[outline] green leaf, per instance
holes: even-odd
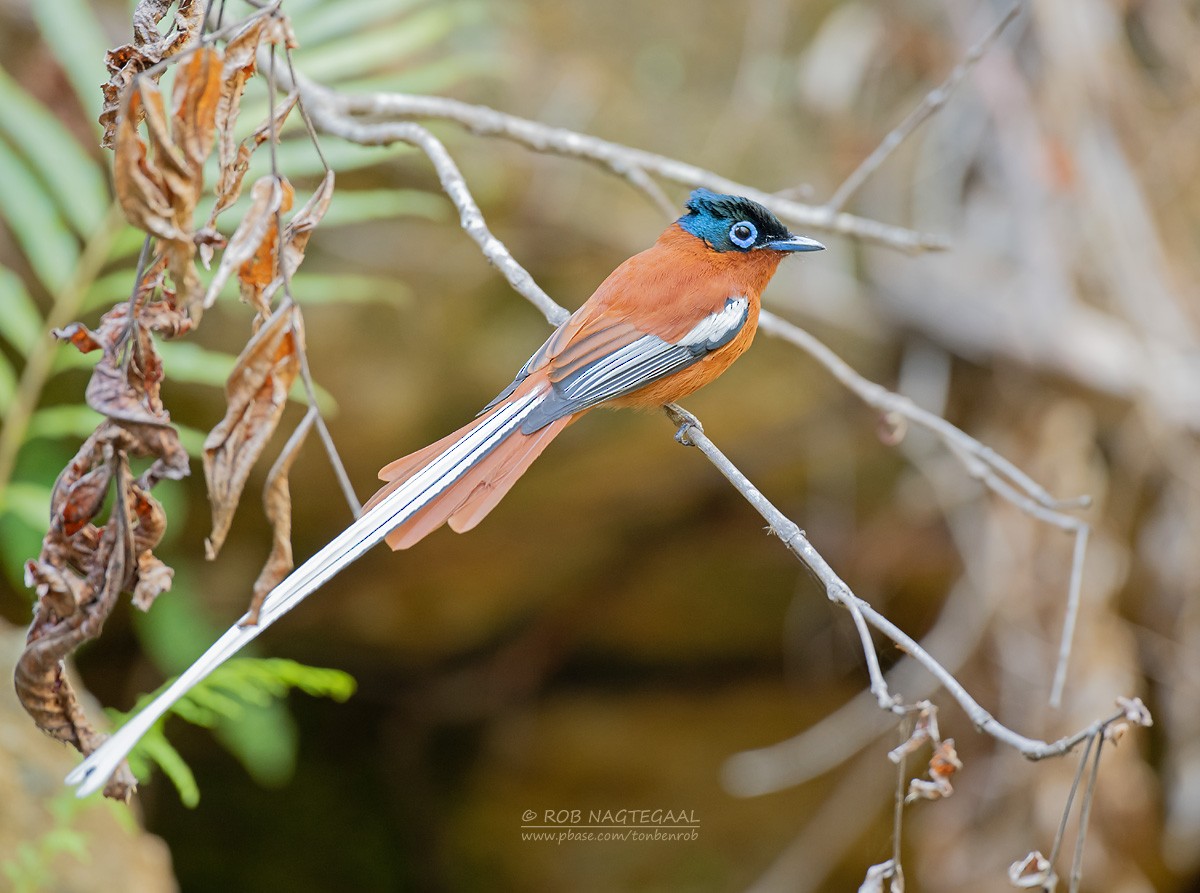
[[[13,481],[4,490],[0,490],[0,512],[10,513],[34,529],[44,530],[49,520],[49,507],[51,488],[45,484],[22,481]]]
[[[200,802],[200,792],[193,772],[186,762],[161,731],[161,726],[156,726],[141,739],[135,751],[142,759],[157,765],[169,779],[176,789],[184,806],[194,809]]]
[[[31,419],[26,435],[27,441],[39,438],[50,439],[68,437],[83,439],[89,436],[105,418],[85,405],[77,404],[44,407],[35,412]]]
[[[416,13],[392,24],[357,33],[353,39],[337,41],[305,50],[297,62],[307,76],[321,83],[333,84],[382,69],[395,68],[407,57],[430,48],[458,29],[484,17],[484,8],[477,3],[451,5],[429,4]]]
[[[222,352],[210,350],[186,340],[157,344],[167,382],[187,382],[223,388],[237,361],[235,356]]]
[[[376,190],[343,190],[336,193],[322,222],[326,226],[336,226],[409,216],[436,221],[448,220],[450,207],[444,195],[408,189]],[[296,278],[305,275],[302,270]]]
[[[167,378],[172,381],[184,381],[224,388],[226,381],[236,365],[236,357],[221,352],[211,351],[189,342],[169,342],[158,345]],[[329,392],[317,384],[315,388],[318,408],[327,417],[336,412],[337,402]],[[307,404],[307,397],[302,383],[298,378],[289,395],[289,400]]]
[[[104,220],[111,201],[103,168],[79,144],[64,126],[43,106],[27,94],[16,81],[0,68],[0,135],[19,151],[63,213],[76,232],[85,237],[91,235]]]
[[[6,357],[0,354],[0,413],[7,413],[17,387],[17,377],[14,369]]]
[[[314,273],[301,271],[292,281],[292,293],[301,306],[312,305],[354,303],[377,303],[395,306],[404,306],[410,304],[413,298],[412,291],[406,284],[394,279],[358,274]]]
[[[101,99],[100,86],[108,77],[104,62],[107,46],[105,32],[87,0],[55,0],[51,3],[33,2],[27,7],[37,22],[43,38],[65,71],[84,109],[98,108]],[[92,121],[94,130],[98,134],[100,129],[97,121]]]
[[[80,251],[79,244],[71,234],[49,195],[41,189],[32,173],[5,142],[0,141],[0,216],[5,220],[35,273],[50,292],[58,292],[64,287],[76,265]]]
[[[4,308],[0,315],[0,335],[23,356],[27,356],[34,342],[44,335],[44,322],[35,302],[26,289],[20,277],[13,271],[0,265],[0,307]]]
[[[358,0],[358,2],[344,2],[336,4],[317,4],[293,13],[295,30],[302,38],[303,47],[314,47],[331,43],[349,37],[356,40],[362,31],[384,26],[417,5],[420,0]]]

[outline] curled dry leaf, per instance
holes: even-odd
[[[137,580],[132,593],[132,605],[143,611],[148,611],[157,596],[171,588],[174,571],[154,556],[151,550],[147,549],[138,555],[137,564],[138,569]]]
[[[1008,878],[1011,885],[1022,889],[1038,889],[1052,891],[1057,887],[1058,879],[1048,859],[1038,851],[1033,851],[1022,860],[1012,863],[1008,870]]]
[[[901,866],[890,859],[884,862],[873,865],[868,868],[863,882],[858,889],[858,893],[883,893],[884,887],[884,881],[890,879],[889,889],[890,893],[903,893],[904,889],[903,871]]]
[[[15,671],[15,687],[22,704],[43,730],[87,754],[104,740],[88,723],[65,674],[64,661],[82,642],[98,636],[121,591],[132,591],[139,604],[147,604],[170,585],[171,571],[152,555],[167,524],[162,507],[149,491],[159,480],[188,474],[188,458],[163,407],[159,393],[163,372],[151,332],[171,336],[185,331],[191,323],[167,301],[149,302],[150,295],[161,282],[162,264],[149,268],[132,306],[125,300],[104,315],[95,331],[76,323],[54,333],[83,352],[102,350],[87,391],[89,404],[108,417],[87,439],[56,481],[51,498],[51,522],[38,557],[25,565],[26,583],[36,591],[37,602],[25,649]],[[136,784],[126,767],[106,787],[107,795],[124,799]],[[129,470],[129,457],[153,457],[153,462],[135,481]],[[113,507],[106,521],[97,521],[108,492],[114,492]]]
[[[257,280],[250,282],[242,278],[242,298],[252,304],[268,304],[279,288],[294,275],[304,258],[309,239],[326,212],[332,200],[335,179],[333,171],[328,171],[308,202],[299,209],[284,229],[283,247],[279,275],[262,290],[249,294],[247,290],[251,288],[257,289]]]
[[[272,545],[270,554],[253,587],[252,598],[247,614],[246,625],[256,625],[263,601],[267,595],[294,567],[291,539],[291,502],[289,480],[290,469],[317,417],[316,409],[310,409],[287,442],[270,471],[264,488],[263,499],[266,515],[272,526]]]
[[[194,53],[176,70],[172,113],[169,125],[158,85],[142,78],[134,82],[126,93],[116,130],[114,168],[114,186],[123,211],[130,221],[159,239],[175,289],[178,304],[197,315],[201,284],[194,265],[195,250],[194,215],[203,187],[204,160],[211,150],[222,83],[222,54],[209,46]],[[144,117],[148,139],[143,139],[137,123]]]
[[[244,349],[226,385],[227,414],[206,438],[204,446],[204,466],[213,519],[213,530],[206,543],[206,553],[211,561],[223,544],[250,471],[275,429],[286,403],[287,395],[300,370],[300,352],[303,348],[302,324],[299,309],[286,301],[261,327]]]
[[[23,706],[45,732],[89,754],[105,737],[94,731],[83,712],[65,674],[63,659],[83,642],[98,635],[120,592],[131,583],[131,573],[137,568],[132,555],[133,534],[129,511],[129,497],[133,485],[124,456],[115,459],[116,496],[112,513],[103,530],[85,538],[86,576],[76,576],[66,563],[73,553],[71,539],[62,535],[61,525],[56,525],[60,537],[51,540],[56,531],[53,527],[39,559],[26,564],[26,582],[37,591],[38,603],[25,648],[15,668],[15,688]],[[136,784],[126,768],[110,781],[105,793],[124,800]]]
[[[928,741],[933,741],[936,745],[940,740],[937,722],[937,707],[928,701],[922,701],[915,705],[919,710],[911,733],[907,740],[889,752],[888,757],[894,764],[899,764],[904,757],[916,751]]]
[[[68,341],[82,353],[89,353],[95,350],[102,349],[102,345],[95,334],[82,323],[76,322],[70,324],[62,329],[53,329],[51,335],[60,340]]]
[[[957,756],[953,739],[948,738],[942,741],[936,746],[929,763],[928,780],[912,779],[905,799],[906,803],[921,799],[934,800],[943,799],[954,793],[950,779],[956,772],[962,769],[963,764]]]
[[[277,238],[276,233],[278,214],[291,209],[294,193],[287,179],[268,175],[258,179],[251,190],[252,204],[228,242],[220,263],[211,281],[203,302],[205,308],[211,307],[230,276],[236,269],[240,276],[254,274],[260,266],[267,265],[266,282],[273,276]],[[269,308],[256,304],[256,310],[264,317],[270,315]]]
[[[1153,719],[1148,709],[1140,697],[1117,697],[1116,702],[1118,708],[1122,710],[1127,721],[1133,724],[1143,727],[1149,727],[1153,725]]]
[[[104,102],[98,119],[104,129],[100,145],[113,149],[122,94],[137,75],[195,43],[202,25],[206,3],[201,0],[140,0],[133,15],[133,42],[108,51],[105,61],[110,78],[102,87]],[[177,7],[172,24],[165,34],[160,31],[160,24],[173,7]],[[141,120],[138,116],[132,121],[135,127]]]

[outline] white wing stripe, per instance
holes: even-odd
[[[502,408],[431,462],[428,466],[363,515],[276,586],[264,600],[257,626],[232,626],[208,650],[153,701],[135,715],[67,776],[66,782],[77,786],[76,796],[84,797],[101,788],[144,734],[178,699],[348,564],[385,537],[389,531],[410,518],[464,474],[480,458],[502,441],[548,394],[544,391],[530,393]]]

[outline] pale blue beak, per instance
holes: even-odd
[[[772,250],[790,252],[803,252],[824,250],[825,246],[818,241],[804,237],[789,234],[788,238],[765,243],[764,247]]]

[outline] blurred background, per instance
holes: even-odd
[[[895,724],[863,696],[866,674],[855,628],[698,452],[680,449],[660,415],[596,413],[567,431],[480,528],[461,538],[444,529],[405,554],[374,550],[259,641],[256,652],[349,672],[358,689],[346,703],[295,695],[207,731],[173,719],[166,732],[196,776],[201,801],[189,809],[162,773],[143,787],[132,810],[67,797],[58,782],[75,757],[37,731],[8,695],[0,728],[0,853],[6,881],[21,890],[846,890],[892,853]],[[817,335],[869,378],[901,391],[1010,458],[1057,496],[1092,495],[1082,611],[1062,709],[1047,707],[1071,566],[1071,538],[988,494],[941,442],[915,429],[896,447],[881,442],[879,420],[806,355],[765,335],[725,378],[687,402],[719,446],[808,536],[849,585],[931,649],[999,720],[1031,737],[1056,738],[1111,713],[1116,695],[1141,695],[1156,721],[1105,750],[1084,853],[1085,891],[1200,891],[1200,452],[1200,314],[1200,4],[1175,0],[1033,0],[942,109],[871,178],[847,210],[947,238],[951,250],[916,257],[813,230],[830,250],[781,269],[766,306]],[[452,96],[678,158],[764,190],[820,204],[1009,7],[989,0],[668,2],[288,0],[305,75],[344,90],[384,88]],[[0,469],[0,614],[11,667],[31,611],[20,565],[39,551],[50,485],[98,419],[81,405],[90,361],[48,345],[47,324],[88,321],[128,295],[141,236],[110,218],[109,155],[96,148],[104,49],[129,41],[130,3],[0,3]],[[340,189],[295,282],[330,426],[361,498],[374,491],[376,468],[457,428],[502,388],[549,331],[464,236],[424,157],[404,148],[367,149],[324,140]],[[143,617],[122,604],[76,666],[97,701],[123,710],[185,665],[242,612],[271,540],[258,495],[272,458],[304,411],[295,403],[251,481],[223,554],[204,562],[209,516],[198,459],[190,479],[158,487],[171,527],[158,555],[176,569],[174,589]],[[643,195],[600,169],[437,124],[495,232],[556,301],[574,309],[620,260],[649,245],[667,221]],[[952,798],[907,809],[902,853],[910,891],[1007,890],[1006,867],[1033,849],[1050,851],[1077,760],[1033,763],[979,735],[927,677],[900,664],[897,689],[910,700],[931,694],[964,762]],[[251,312],[230,293],[188,340],[164,346],[164,402],[193,449],[225,412],[221,384],[250,331]],[[688,809],[700,824],[697,841],[548,843],[520,839],[525,812]],[[292,472],[295,553],[308,556],[351,520],[318,442],[311,437]],[[279,163],[302,193],[315,185],[320,165],[293,120]],[[256,78],[242,120],[259,120],[267,100]],[[102,259],[86,280],[70,279],[82,256]],[[1077,829],[1073,816],[1058,869],[1067,872]],[[881,642],[885,669],[902,656]],[[687,189],[664,184],[681,207]]]

